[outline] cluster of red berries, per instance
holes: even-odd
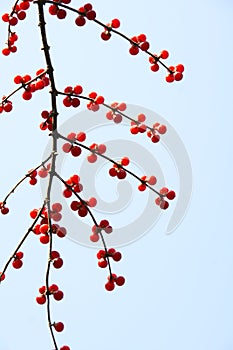
[[[173,200],[175,198],[176,194],[173,190],[169,190],[168,188],[164,187],[160,189],[160,192],[161,196],[157,197],[155,200],[156,205],[160,206],[160,208],[165,210],[166,209],[170,206],[169,205],[168,201],[163,198],[165,197],[169,200]]]
[[[77,193],[79,193],[83,190],[83,186],[80,182],[80,177],[76,174],[75,174],[71,176],[66,182],[67,187],[66,188],[63,192],[63,196],[66,198],[70,198],[72,195],[73,191]]]
[[[16,269],[18,269],[22,267],[23,263],[23,261],[22,260],[24,255],[23,252],[19,252],[21,251],[17,252],[16,252],[14,256],[14,261],[13,259],[12,266]]]
[[[50,234],[50,229],[48,217],[48,212],[46,208],[42,210],[40,223],[34,226],[33,230],[32,230],[34,234],[39,235],[40,235],[40,241],[43,245],[49,243],[50,239],[49,232]],[[50,216],[53,221],[57,222],[61,220],[62,216],[61,214],[62,206],[60,203],[54,203],[51,208]],[[67,233],[65,228],[61,227],[57,224],[52,224],[51,227],[51,233],[57,234],[57,236],[61,238],[65,237],[66,233]],[[34,219],[36,218],[40,209],[34,209],[30,212],[30,216],[33,220]]]
[[[120,26],[120,20],[116,18],[114,19],[110,22],[111,23],[106,24],[105,29],[101,34],[101,38],[105,41],[109,40],[111,37],[111,32],[112,28],[115,29],[119,28]]]
[[[70,141],[70,143],[66,142],[68,143],[63,144],[62,149],[65,153],[69,153],[70,152],[74,157],[78,157],[81,153],[82,152],[81,147],[80,147],[72,143],[76,141],[83,142],[84,142],[86,138],[86,134],[84,132],[80,132],[77,134],[73,132],[72,132],[68,134],[67,137]]]
[[[30,178],[29,182],[31,185],[35,185],[37,182],[37,175],[42,178],[44,178],[48,175],[51,165],[51,164],[46,165],[48,166],[42,166],[38,171],[36,170],[29,170],[28,173],[28,177]]]
[[[150,67],[153,72],[157,72],[159,69],[160,68],[158,62],[161,59],[167,59],[169,56],[169,52],[166,50],[162,50],[159,55],[155,54],[152,54],[154,55],[149,57],[149,61],[151,65],[151,67]]]
[[[5,207],[5,203],[1,202],[0,203],[0,210],[3,215],[5,215],[9,213],[9,208]]]
[[[32,0],[26,0],[28,1],[23,1],[17,4],[16,5],[14,8],[14,12],[11,16],[7,13],[3,14],[2,17],[3,22],[9,23],[10,26],[14,26],[17,25],[19,19],[20,20],[24,20],[26,17],[26,13],[25,11],[29,9],[30,5],[30,2],[34,1]]]
[[[91,151],[91,152],[87,157],[88,162],[92,163],[96,162],[97,158],[97,157],[96,153],[103,154],[106,152],[106,146],[103,144],[99,144],[99,145],[95,143],[94,143],[89,147]]]
[[[87,104],[87,108],[90,110],[95,112],[99,110],[99,105],[103,104],[104,102],[104,97],[100,95],[96,95],[98,94],[95,92],[90,92],[92,93],[88,93],[90,94],[88,95],[90,99],[93,99]]]
[[[132,55],[137,55],[139,53],[139,49],[141,49],[143,51],[147,51],[149,49],[150,45],[148,41],[145,39],[147,39],[145,34],[141,34],[137,36],[133,36],[131,39],[131,42],[132,46],[130,47],[129,52]]]
[[[92,5],[89,3],[88,3],[78,9],[79,15],[76,19],[75,22],[76,25],[79,26],[84,26],[86,22],[85,16],[88,20],[95,20],[96,16],[96,12],[93,9]]]
[[[8,100],[5,101],[1,103],[3,104],[0,104],[0,113],[4,112],[2,111],[9,113],[13,108],[12,102]],[[3,96],[2,99],[3,100],[7,97]]]
[[[133,134],[143,133],[147,130],[147,126],[144,123],[146,119],[146,116],[142,113],[137,116],[137,121],[131,121],[131,125],[130,132]]]
[[[22,98],[25,100],[30,100],[32,97],[32,93],[34,93],[36,91],[41,90],[45,87],[49,85],[50,82],[48,77],[44,69],[40,69],[36,72],[36,76],[38,76],[35,83],[28,83],[32,80],[31,76],[27,74],[28,75],[23,76],[19,75],[15,76],[14,81],[17,84],[22,84],[25,90],[23,94],[22,93]]]
[[[146,185],[147,183],[151,186],[155,185],[157,182],[157,181],[156,177],[152,175],[153,176],[148,177],[146,176],[142,176],[141,179],[141,183],[138,187],[138,190],[142,192],[143,190],[144,192],[147,187]]]
[[[146,119],[145,115],[143,114],[139,114],[137,118],[138,118],[138,121],[131,121],[131,125],[130,132],[134,135],[138,134],[139,133],[143,133],[147,131],[147,135],[151,140],[154,143],[156,143],[160,141],[160,136],[161,134],[165,134],[167,130],[166,126],[157,122],[155,124],[154,123],[152,128],[148,128],[144,123],[144,122]],[[149,129],[148,131],[146,130]]]
[[[109,225],[109,221],[105,219],[103,220],[101,220],[98,226],[94,225],[92,228],[92,236],[91,234],[90,239],[92,242],[96,242],[98,241],[100,237],[99,234],[102,233],[102,229],[105,233],[110,234],[112,231],[112,226]]]
[[[49,129],[47,130],[52,131],[53,127],[53,121],[52,112],[49,112],[45,110],[41,112],[41,117],[46,120],[40,123],[40,129],[42,130],[44,130]]]
[[[169,73],[166,77],[166,81],[170,83],[175,82],[173,81],[178,81],[182,80],[183,77],[184,67],[182,64],[178,64],[177,66],[171,66],[168,68],[169,72]]]
[[[79,95],[82,94],[83,90],[82,86],[81,85],[77,85],[74,87],[68,86],[64,89],[64,93],[69,95],[64,98],[63,101],[64,106],[69,107],[73,106],[71,107],[77,108],[80,104],[80,99],[76,97],[72,97],[71,94]]]
[[[111,107],[114,109],[109,110],[106,114],[106,118],[109,120],[113,120],[116,124],[120,123],[122,120],[122,115],[116,112],[118,112],[118,111],[122,112],[126,110],[127,106],[125,103],[121,103],[115,102],[111,104]]]
[[[64,294],[59,288],[56,284],[51,284],[53,285],[49,286],[49,290],[47,292],[46,287],[47,286],[41,286],[39,289],[39,291],[40,295],[36,297],[36,302],[40,305],[42,305],[46,303],[46,296],[49,295],[53,295],[54,299],[58,301],[62,300],[64,295]]]
[[[84,200],[80,201],[76,201],[76,200],[71,202],[70,206],[73,211],[77,211],[79,216],[81,217],[85,217],[88,213],[88,206],[91,207],[95,207],[97,203],[97,202],[96,198],[92,197],[89,200],[85,201]]]
[[[184,67],[182,64],[178,64],[177,66],[170,66],[167,68],[168,72],[168,74],[165,78],[168,83],[175,82],[173,81],[178,81],[182,80],[183,77]],[[157,72],[159,70],[159,66],[158,61],[161,59],[167,59],[169,56],[169,52],[166,50],[162,50],[160,54],[161,55],[158,55],[154,54],[154,55],[149,57],[149,61],[151,65],[151,67],[150,67],[153,72]]]
[[[106,268],[108,265],[108,261],[107,257],[111,257],[115,262],[117,262],[121,260],[122,256],[120,252],[115,250],[114,248],[109,248],[107,251],[103,250],[99,250],[97,254],[98,262],[98,266],[102,268]]]
[[[108,291],[110,291],[114,290],[115,286],[115,285],[120,286],[124,285],[125,282],[125,278],[122,276],[118,276],[115,274],[111,274],[111,276],[108,276],[108,281],[105,285],[105,289]]]
[[[26,0],[28,1],[23,1],[19,3],[14,7],[14,11],[11,15],[7,13],[3,14],[2,17],[3,22],[9,23],[10,26],[14,26],[18,24],[18,20],[24,20],[26,17],[26,12],[25,12],[30,6],[30,2],[34,1],[32,0]],[[6,56],[17,51],[17,47],[14,45],[18,38],[17,34],[12,32],[10,32],[10,36],[9,36],[7,48],[2,49],[2,54]]]
[[[57,4],[50,5],[49,8],[49,13],[54,16],[56,15],[58,19],[63,19],[65,18],[67,14],[65,9],[61,8],[60,9],[58,5],[64,3],[62,4],[66,4],[66,5],[70,3],[72,1],[70,0],[55,0],[55,1]]]
[[[2,50],[2,54],[5,56],[7,56],[11,53],[15,53],[17,50],[17,46],[16,48],[15,43],[18,39],[18,37],[16,33],[10,33],[8,41],[8,46]]]
[[[123,179],[127,176],[127,172],[121,167],[123,166],[127,166],[130,162],[129,158],[127,157],[123,157],[120,162],[116,163],[118,164],[113,164],[113,166],[109,171],[109,175],[112,177],[117,177],[119,179]]]

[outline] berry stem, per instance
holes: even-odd
[[[6,196],[3,201],[3,202],[1,203],[6,204],[7,199],[11,196],[10,195],[14,193],[16,189],[26,178],[30,177],[31,174],[42,166],[44,166],[47,162],[52,156],[52,154],[49,155],[51,156],[49,156],[39,165],[32,170],[21,179],[10,191]]]
[[[0,284],[1,282],[1,277],[6,271],[10,263],[14,258],[15,255],[20,248],[23,244],[24,242],[27,238],[30,233],[33,229],[36,223],[41,215],[43,210],[45,206],[45,200],[42,207],[38,212],[37,215],[32,224],[28,229],[27,231],[21,240],[18,244],[11,256],[6,263],[1,273],[0,274]]]

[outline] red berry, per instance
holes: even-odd
[[[124,169],[120,169],[117,173],[118,180],[119,179],[124,179],[126,176],[127,175],[125,170]]]
[[[61,268],[63,265],[63,259],[59,257],[60,258],[55,259],[53,262],[53,266],[57,269]]]
[[[60,19],[64,19],[65,18],[67,13],[66,12],[64,9],[59,9],[57,12],[57,17]]]
[[[151,66],[151,70],[154,72],[157,72],[158,71],[160,67],[159,67],[158,63],[156,63]]]
[[[107,291],[111,291],[114,290],[115,287],[114,282],[110,281],[109,281],[105,284],[105,288]]]
[[[22,260],[18,259],[16,259],[12,262],[12,266],[16,269],[17,269],[21,268],[23,264]]]
[[[115,252],[112,257],[114,261],[118,262],[119,261],[121,260],[122,256],[120,252]]]
[[[27,10],[30,6],[30,5],[29,1],[25,1],[25,0],[19,4],[20,9],[25,10]]]
[[[70,350],[70,347],[65,345],[66,346],[63,346],[59,349],[62,350]],[[65,0],[63,0],[63,1],[64,1]]]
[[[158,135],[154,135],[151,137],[151,141],[154,143],[155,143],[159,142],[160,138],[160,136]]]
[[[117,174],[117,172],[115,168],[111,168],[109,171],[110,176],[115,177]]]
[[[166,80],[168,83],[172,83],[173,82],[175,78],[174,79],[174,74],[170,74],[166,76]]]
[[[62,209],[62,205],[59,203],[54,203],[52,206],[52,210],[56,212],[60,212]]]
[[[169,200],[173,200],[175,198],[176,194],[173,190],[171,191],[169,191],[166,195],[166,196]]]
[[[165,210],[169,207],[169,203],[167,201],[163,200],[162,200],[160,204],[160,208]]]
[[[73,146],[69,143],[65,143],[64,145],[63,143],[62,149],[65,153],[69,153],[72,147]]]
[[[84,10],[87,11],[91,11],[92,9],[92,4],[88,3],[84,5]],[[81,12],[82,12],[82,11],[81,10]]]
[[[19,11],[17,14],[18,19],[20,20],[24,20],[26,17],[26,12],[24,11]]]
[[[91,10],[86,13],[86,17],[90,20],[94,20],[96,17],[96,12],[92,10]]]
[[[14,80],[15,84],[21,84],[23,81],[22,77],[19,75],[18,75],[14,77]]]
[[[81,26],[85,25],[86,21],[84,17],[80,15],[80,16],[77,17],[75,21],[75,23],[77,26]]]
[[[93,234],[90,236],[90,240],[93,242],[97,242],[99,239],[99,235],[97,234]]]
[[[78,215],[81,217],[85,217],[88,213],[88,212],[87,208],[84,206],[80,207],[78,210]]]
[[[150,46],[148,42],[146,41],[140,44],[141,51],[142,50],[143,51],[147,51],[148,50]]]
[[[12,26],[14,26],[18,23],[18,19],[15,17],[11,17],[9,20],[9,24]]]
[[[80,100],[77,98],[73,98],[71,102],[72,107],[77,108],[80,104]]]
[[[86,137],[86,134],[84,132],[80,132],[80,133],[76,135],[76,139],[80,142],[81,142],[85,141]]]
[[[30,100],[32,97],[32,93],[28,91],[24,91],[24,93],[22,95],[23,99],[26,100]]]
[[[81,153],[82,151],[80,147],[78,146],[73,146],[71,149],[71,153],[74,157],[78,157]]]
[[[73,92],[78,95],[82,93],[83,91],[83,90],[82,86],[78,85],[73,88]]]
[[[66,96],[63,100],[63,102],[64,106],[69,107],[71,107],[72,103],[72,99],[68,96]]]
[[[100,259],[105,257],[106,255],[106,254],[105,250],[99,250],[97,254],[97,258]]]
[[[183,74],[179,72],[177,72],[176,74],[175,72],[174,78],[177,82],[178,81],[182,80],[183,76]]]
[[[96,103],[99,104],[103,104],[104,102],[104,97],[102,96],[98,96],[95,100]]]
[[[180,73],[183,73],[184,69],[184,66],[182,64],[178,64],[176,67],[176,71]]]
[[[15,255],[18,259],[22,259],[24,255],[22,251],[21,253],[20,251],[15,254]]]
[[[157,182],[157,180],[155,176],[150,176],[150,178],[148,180],[148,184],[151,185],[155,185]]]
[[[120,277],[117,277],[115,281],[118,286],[120,286],[124,285],[125,281],[125,278],[122,276],[118,276]]]
[[[122,116],[120,114],[116,114],[113,119],[114,122],[118,124],[119,123],[122,121]]]
[[[41,296],[36,297],[36,302],[41,305],[46,303],[46,296],[45,295],[41,295]]]
[[[66,188],[63,192],[63,196],[66,198],[70,198],[72,195],[72,191],[68,188]]]
[[[7,48],[5,48],[2,50],[2,54],[5,56],[8,56],[9,55],[11,51]]]
[[[4,215],[8,214],[9,212],[9,208],[5,207],[2,207],[1,209],[1,213]]]
[[[61,291],[59,290],[54,293],[53,294],[54,299],[58,301],[62,300],[64,296],[64,293]]]
[[[97,160],[97,158],[96,154],[92,154],[87,157],[88,162],[93,163]]]
[[[60,227],[57,231],[58,232],[56,232],[58,237],[62,238],[66,236],[67,232],[65,228],[64,227]]]
[[[62,332],[64,328],[64,324],[61,322],[56,322],[58,323],[54,323],[54,327],[57,332]]]
[[[141,192],[146,190],[146,185],[142,183],[142,185],[141,183],[138,187],[138,190],[141,191]]]
[[[40,236],[40,242],[43,244],[45,244],[49,243],[50,237],[49,239],[49,235],[44,235],[44,234]]]
[[[102,268],[106,268],[108,265],[108,264],[107,260],[106,260],[102,258],[102,259],[98,261],[98,266]]]
[[[52,251],[51,254],[51,259],[53,260],[59,257],[60,257],[60,256],[59,252],[55,251]]]
[[[121,159],[121,163],[123,166],[127,166],[130,162],[130,161],[128,157],[124,157]]]
[[[35,219],[36,218],[38,214],[38,210],[37,209],[33,209],[30,213],[30,217],[33,219]]]
[[[163,59],[167,59],[169,56],[169,52],[166,50],[162,50],[160,54],[160,57]]]
[[[9,15],[10,14],[6,13],[2,15],[2,20],[5,22],[9,22]]]
[[[5,278],[5,273],[4,275],[1,271],[0,274],[0,282],[4,280]]]
[[[92,197],[88,200],[88,205],[91,207],[95,207],[97,203],[97,202],[96,198]]]
[[[49,6],[49,13],[52,15],[56,15],[58,11],[58,6],[56,5],[53,5]]]
[[[132,55],[137,55],[139,52],[139,48],[137,46],[133,45],[132,45],[129,50],[129,53]]]
[[[101,38],[105,41],[109,40],[111,37],[111,33],[107,31],[105,31],[101,33]]]
[[[167,130],[167,127],[164,125],[160,125],[158,129],[158,132],[161,134],[165,134]]]
[[[120,26],[120,20],[116,18],[112,20],[111,23],[112,28],[119,28]]]

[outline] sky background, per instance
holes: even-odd
[[[106,23],[116,17],[122,21],[121,30],[130,36],[146,33],[153,53],[167,48],[170,53],[169,64],[183,63],[186,68],[184,81],[174,84],[168,84],[164,81],[165,71],[154,73],[150,72],[147,55],[141,54],[134,58],[128,54],[128,43],[114,36],[107,43],[100,40],[101,29],[92,22],[81,28],[77,28],[74,23],[75,16],[71,14],[62,21],[47,15],[48,37],[58,85],[61,90],[68,85],[82,84],[86,93],[94,90],[104,95],[107,101],[122,101],[147,108],[165,117],[182,139],[191,160],[193,175],[193,195],[186,217],[174,233],[166,236],[166,227],[175,205],[167,211],[150,231],[139,240],[120,249],[123,255],[122,261],[114,264],[114,272],[124,275],[127,281],[126,285],[108,294],[104,288],[107,272],[97,268],[96,250],[76,244],[68,239],[59,240],[55,245],[64,259],[64,268],[52,272],[52,283],[57,283],[65,294],[64,301],[53,303],[52,310],[53,320],[65,322],[65,331],[57,336],[59,347],[66,343],[74,350],[82,349],[113,350],[127,348],[161,350],[233,350],[233,293],[232,272],[233,266],[232,243],[232,185],[233,171],[231,160],[233,141],[232,134],[233,120],[232,87],[233,71],[232,22],[233,2],[225,0],[198,1],[170,1],[156,2],[148,0],[142,2],[97,0],[92,2],[98,18]],[[39,288],[44,282],[47,254],[46,247],[39,244],[37,236],[32,235],[26,242],[23,249],[25,255],[23,268],[18,271],[10,268],[0,290],[1,327],[0,350],[27,349],[53,349],[47,326],[45,307],[37,305],[35,301]],[[0,175],[0,198],[4,197],[16,182],[30,169],[40,163],[47,141],[47,133],[40,132],[40,112],[49,107],[49,95],[45,91],[34,95],[30,102],[23,101],[20,94],[13,96],[14,112],[0,115],[1,170]],[[33,74],[44,65],[39,34],[36,6],[32,6],[25,20],[15,28],[19,35],[18,52],[7,57],[0,56],[0,91],[2,95],[9,93],[14,87],[13,79],[16,74]],[[10,215],[0,217],[0,266],[3,266],[31,222],[28,211],[41,205],[40,187],[31,187],[25,182],[9,201]],[[179,172],[174,169],[170,171],[169,158],[161,164],[166,181],[175,189],[179,183]],[[59,107],[64,123],[77,112],[63,109],[61,102]],[[7,34],[7,26],[0,22],[0,41],[3,47]],[[120,129],[110,127],[109,132],[115,140],[122,136]],[[5,1],[0,7],[2,13],[9,11],[10,1]],[[102,133],[95,136],[104,139],[110,136]],[[73,6],[77,8],[83,4],[73,0]],[[135,216],[139,206],[135,199]]]

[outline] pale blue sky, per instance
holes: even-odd
[[[184,143],[191,159],[193,172],[193,195],[189,210],[183,222],[172,235],[165,235],[165,229],[172,210],[165,213],[155,227],[141,239],[121,249],[124,259],[114,266],[116,273],[126,275],[127,284],[111,293],[105,292],[104,287],[107,272],[98,269],[94,250],[75,244],[67,239],[59,241],[57,246],[65,261],[64,268],[53,272],[53,282],[58,283],[65,294],[65,300],[53,304],[54,319],[64,321],[66,330],[57,336],[59,346],[66,343],[74,350],[105,350],[110,349],[195,350],[233,350],[233,310],[232,295],[233,291],[232,274],[233,265],[232,244],[232,172],[231,158],[233,142],[232,135],[233,122],[232,87],[233,72],[232,21],[233,4],[229,1],[170,1],[156,2],[149,0],[143,2],[123,1],[112,2],[96,0],[92,2],[99,18],[106,22],[115,17],[120,17],[122,31],[130,36],[143,32],[147,34],[154,52],[167,49],[171,52],[170,63],[184,63],[186,70],[184,82],[169,85],[164,82],[164,70],[156,74],[150,72],[146,56],[131,57],[128,53],[128,44],[115,36],[107,43],[99,39],[101,29],[92,22],[82,28],[75,27],[73,14],[63,21],[47,16],[49,39],[58,85],[62,87],[79,83],[84,86],[86,92],[94,90],[103,94],[107,101],[123,101],[150,109],[162,115],[177,131]],[[26,243],[24,265],[20,271],[10,269],[6,281],[0,287],[1,329],[0,350],[29,349],[53,349],[46,322],[45,308],[34,303],[37,290],[43,283],[47,252],[38,242],[37,237],[32,236]],[[40,162],[48,138],[39,129],[40,111],[48,106],[49,100],[45,92],[34,96],[30,102],[21,101],[20,95],[14,97],[15,104],[14,113],[0,116],[1,160],[0,187],[0,197],[4,196],[25,172]],[[37,28],[37,11],[33,8],[28,14],[28,19],[16,27],[19,34],[18,53],[7,58],[0,57],[1,95],[7,93],[14,87],[13,78],[16,74],[31,74],[44,65]],[[0,267],[5,262],[30,223],[29,210],[40,205],[41,201],[39,187],[33,189],[26,183],[10,200],[11,215],[0,218],[1,229],[0,242]],[[6,39],[6,26],[0,22],[0,41],[2,45]],[[1,12],[8,11],[9,1],[0,5]],[[64,121],[73,115],[73,111],[64,110]],[[73,6],[78,7],[83,4],[73,0]],[[174,171],[174,188],[177,184],[177,175]],[[112,137],[119,137],[117,127]]]

